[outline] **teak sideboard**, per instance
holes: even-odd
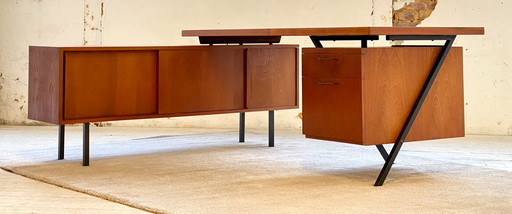
[[[164,47],[47,47],[33,46],[29,47],[29,101],[28,118],[35,120],[61,125],[59,131],[59,160],[64,157],[64,124],[84,123],[84,158],[83,165],[88,165],[89,122],[215,114],[240,112],[240,141],[244,142],[244,131],[245,111],[269,111],[269,146],[274,146],[273,129],[274,110],[298,108],[298,45],[231,45],[229,46],[186,46]]]

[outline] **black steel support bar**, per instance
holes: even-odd
[[[316,48],[323,48],[323,46],[318,38],[318,36],[310,36],[310,40],[311,39],[313,43]]]
[[[402,128],[398,137],[395,142],[393,147],[374,185],[375,186],[382,186],[396,158],[401,147],[407,136],[409,131],[412,126],[415,119],[420,110],[423,103],[431,87],[434,82],[445,59],[454,41],[456,36],[452,35],[453,36],[387,36],[387,38],[390,38],[402,40],[422,40],[429,39],[427,40],[445,39],[446,41],[439,54],[413,106]]]
[[[274,147],[274,112],[272,109],[270,112],[269,110],[268,121],[268,127],[269,143],[269,147]]]
[[[446,41],[450,40],[454,41],[453,40],[455,37],[455,35],[388,35],[387,37],[386,35],[386,40],[446,40]]]
[[[58,160],[60,160],[64,159],[64,155],[65,139],[65,125],[59,125],[58,142]]]
[[[201,44],[226,44],[233,43],[231,44],[248,43],[279,43],[281,38],[281,36],[199,36],[200,45]]]
[[[388,158],[388,154],[386,150],[383,145],[376,145],[377,148],[384,160],[387,160]]]
[[[83,126],[83,166],[89,166],[89,123],[84,123]]]
[[[241,112],[239,116],[239,142],[245,142],[245,112]]]
[[[363,36],[357,35],[358,36],[351,35],[348,35],[344,36],[309,36],[316,48],[323,48],[323,46],[320,41],[332,40],[330,41],[343,40],[361,40],[361,47],[366,49],[367,45],[367,41],[370,40],[378,40],[380,36],[376,35]]]

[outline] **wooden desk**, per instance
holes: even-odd
[[[422,140],[464,136],[464,112],[462,70],[462,48],[451,48],[457,35],[484,35],[484,27],[337,27],[335,28],[292,28],[258,29],[196,30],[184,30],[182,36],[198,36],[201,44],[231,43],[279,43],[281,36],[309,36],[316,48],[304,48],[302,65],[303,123],[303,132],[306,137],[365,145],[376,145],[386,162],[374,186],[382,185],[404,141]],[[367,40],[378,40],[381,35],[386,36],[386,40],[445,40],[444,46],[400,46],[367,48]],[[327,40],[361,40],[361,48],[324,48],[321,42]],[[381,144],[395,143],[389,155]]]

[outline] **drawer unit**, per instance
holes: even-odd
[[[303,132],[307,137],[365,145],[376,145],[394,142],[402,127],[441,48],[435,47],[385,47],[381,48],[303,48]],[[464,136],[464,113],[462,71],[462,49],[456,47],[451,50],[418,115],[406,140],[412,141]]]

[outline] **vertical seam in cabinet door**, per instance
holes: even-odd
[[[243,98],[243,108],[246,109],[248,108],[248,103],[247,105],[248,100],[247,95],[248,97],[248,89],[247,91],[248,85],[248,80],[247,82],[248,74],[247,76],[248,70],[248,48],[246,48],[244,49],[243,60]]]
[[[299,101],[299,80],[300,82],[299,75],[299,49],[298,47],[294,47],[295,51],[295,87],[296,87],[295,90],[296,95],[295,98],[295,104],[298,108],[300,106]]]
[[[65,52],[60,49],[59,50],[59,60],[63,61],[58,65],[63,67],[59,69],[59,95],[60,99],[59,108],[61,108],[61,110],[59,113],[59,124],[65,120],[65,78],[66,58],[66,52]],[[61,54],[62,52],[62,57],[60,56]]]
[[[160,95],[159,96],[160,90],[160,74],[159,76],[160,70],[160,50],[157,49],[155,52],[156,52],[156,88],[155,87],[156,93],[156,98],[155,96],[156,102],[156,112],[154,113],[158,114],[160,113],[159,109]]]

